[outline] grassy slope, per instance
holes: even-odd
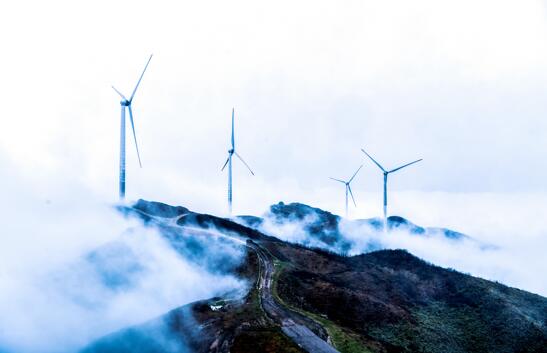
[[[372,351],[365,346],[358,335],[337,325],[333,322],[319,315],[309,312],[288,304],[280,297],[277,291],[277,284],[280,275],[287,266],[291,265],[287,263],[276,260],[274,262],[276,271],[273,280],[273,294],[277,301],[293,310],[314,320],[322,325],[326,329],[334,347],[342,353],[371,353]]]
[[[248,330],[244,331],[237,335],[230,349],[231,353],[263,352],[266,353],[277,353],[281,352],[286,353],[303,353],[304,351],[297,346],[288,338],[283,334],[279,327],[271,327],[268,328]]]
[[[351,258],[272,241],[269,251],[286,266],[277,272],[274,284],[275,295],[285,303],[323,324],[339,350],[343,352],[508,352],[546,352],[547,300],[542,297],[429,265],[405,252],[397,251],[381,251]],[[224,332],[231,332],[231,338],[238,353],[250,351],[269,350],[292,352],[299,349],[279,333],[279,329],[265,318],[254,290],[244,305],[221,312],[210,313],[205,305],[204,317],[217,316]],[[182,218],[182,223],[213,224],[216,228],[238,233],[251,239],[270,240],[260,233],[224,219],[203,215]]]
[[[270,250],[289,264],[278,276],[276,291],[283,301],[315,318],[328,328],[339,350],[364,349],[381,352],[545,352],[547,345],[545,322],[547,315],[547,300],[539,296],[491,282],[432,266],[403,251],[384,251],[352,258],[345,258],[323,252],[283,245]],[[349,342],[361,343],[342,346],[345,336],[350,338]],[[343,333],[342,338],[336,336],[337,329]]]

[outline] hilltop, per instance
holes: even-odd
[[[355,245],[354,240],[343,234],[345,230],[357,233],[360,239],[367,238],[368,242],[359,249],[359,253],[384,249],[375,236],[383,230],[383,220],[379,218],[348,220],[324,210],[299,203],[291,203],[287,204],[281,202],[271,206],[268,212],[261,217],[251,216],[236,216],[236,221],[251,228],[264,232],[282,236],[285,228],[290,225],[293,235],[300,235],[297,242],[307,246],[323,248],[343,254],[348,254]],[[471,241],[476,242],[478,246],[487,246],[484,244],[480,244],[470,237],[462,233],[450,229],[419,226],[400,216],[388,216],[387,221],[387,227],[390,232],[404,232],[413,236],[430,237],[440,237],[447,240],[456,241]]]
[[[343,249],[345,240],[338,229],[343,219],[328,212],[301,204],[276,204],[262,217],[245,216],[229,219],[192,212],[186,208],[140,200],[132,207],[120,207],[120,211],[131,217],[137,217],[150,227],[156,228],[177,250],[187,254],[189,248],[199,262],[200,248],[188,236],[198,228],[204,238],[213,232],[237,239],[246,250],[242,264],[225,270],[252,283],[249,293],[238,299],[228,295],[188,304],[149,322],[114,333],[95,342],[83,351],[88,352],[178,352],[187,350],[199,352],[443,352],[545,352],[547,345],[547,298],[430,264],[403,250],[379,250],[353,256],[320,248],[287,242],[264,232],[265,222],[282,224],[304,220],[304,231],[321,244]],[[418,236],[428,236],[439,229],[419,227],[400,217],[389,217],[390,229],[404,227]],[[440,230],[443,235],[456,241],[467,236],[456,232]],[[382,226],[377,219],[351,221],[373,227]]]

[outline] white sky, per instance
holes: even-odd
[[[105,200],[116,200],[119,150],[119,98],[110,88],[111,83],[129,95],[150,52],[155,55],[133,104],[144,169],[139,170],[132,141],[128,140],[127,197],[163,200],[210,212],[225,210],[226,174],[219,171],[226,156],[229,140],[230,109],[236,107],[236,137],[239,151],[256,172],[254,179],[236,162],[234,179],[235,211],[258,213],[277,200],[299,200],[341,212],[343,190],[326,177],[348,178],[361,163],[366,164],[353,187],[361,207],[353,215],[368,217],[381,213],[381,175],[359,150],[363,146],[389,168],[420,157],[425,161],[390,178],[392,211],[418,218],[419,214],[403,208],[404,191],[497,194],[546,192],[547,106],[543,97],[547,87],[547,26],[545,4],[541,1],[287,1],[175,2],[95,1],[91,3],[69,1],[21,2],[0,5],[1,50],[0,161],[27,177],[39,179],[44,195],[54,200],[49,183],[78,183]],[[442,225],[458,223],[447,218]]]

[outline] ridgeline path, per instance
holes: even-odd
[[[277,301],[272,293],[275,270],[273,259],[265,249],[257,242],[250,240],[246,241],[229,233],[225,233],[218,230],[213,232],[207,229],[183,226],[177,224],[177,220],[185,216],[169,218],[157,217],[141,211],[136,211],[146,215],[155,221],[158,225],[188,230],[196,233],[221,235],[239,243],[242,243],[257,254],[260,264],[258,283],[257,283],[261,305],[263,310],[271,319],[279,324],[284,334],[291,339],[299,346],[303,349],[311,353],[340,353],[335,348],[319,336],[329,339],[326,331],[319,323],[307,317],[288,308],[283,304]]]
[[[261,267],[259,282],[258,286],[261,303],[263,309],[272,319],[280,324],[283,332],[297,344],[302,348],[311,353],[339,353],[335,348],[322,339],[307,326],[312,327],[315,331],[322,332],[324,336],[327,336],[323,327],[314,321],[303,316],[285,307],[275,299],[272,293],[273,276],[275,272],[273,261],[267,252],[257,243],[252,241],[248,241],[247,246],[255,251],[259,258]]]

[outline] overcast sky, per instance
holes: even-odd
[[[105,201],[116,201],[119,152],[119,97],[110,87],[111,83],[129,95],[150,53],[155,54],[133,104],[144,169],[139,169],[132,141],[128,139],[127,195],[129,199],[146,198],[184,204],[198,210],[221,213],[225,210],[226,174],[219,172],[229,148],[230,111],[235,106],[237,149],[257,174],[252,178],[236,160],[234,179],[234,209],[238,212],[259,212],[277,200],[299,200],[341,212],[344,188],[331,182],[327,177],[348,178],[361,163],[366,164],[353,186],[360,206],[353,215],[371,217],[381,213],[381,174],[359,150],[364,147],[388,168],[421,157],[424,161],[389,178],[393,210],[402,212],[405,192],[428,193],[448,193],[538,194],[546,192],[547,110],[547,16],[544,1],[279,1],[266,3],[254,1],[180,2],[95,1],[91,3],[56,1],[3,4],[0,13],[1,48],[0,87],[0,151],[2,168],[14,169],[18,178],[40,189],[44,198],[55,200],[52,184],[74,183]],[[407,216],[418,216],[407,208]]]

